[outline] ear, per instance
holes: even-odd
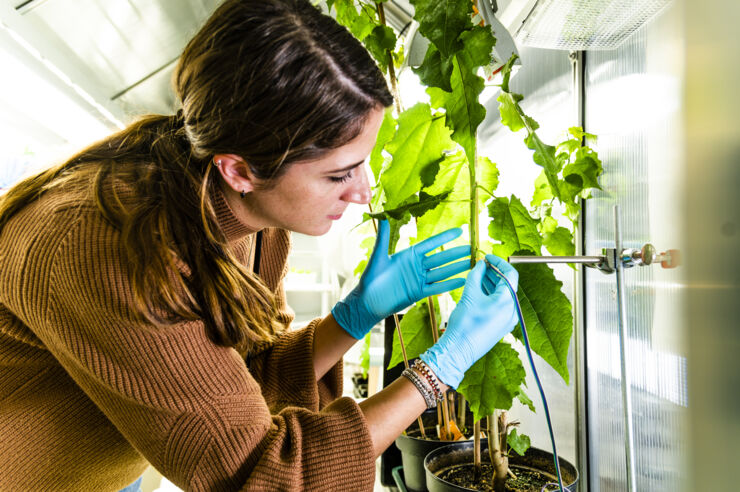
[[[238,193],[247,193],[255,189],[257,184],[258,179],[253,174],[247,163],[239,155],[229,154],[218,154],[213,157],[213,162],[226,184]]]

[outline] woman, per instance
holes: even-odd
[[[300,330],[286,330],[292,318],[282,288],[291,231],[316,235],[325,233],[349,203],[368,204],[371,194],[362,164],[372,149],[385,107],[393,103],[382,76],[360,44],[330,18],[302,0],[226,0],[186,48],[175,72],[174,85],[183,108],[175,117],[150,116],[79,153],[64,164],[21,182],[0,199],[0,453],[3,457],[0,490],[118,490],[132,483],[150,463],[184,490],[372,490],[375,458],[448,386],[456,387],[464,371],[514,326],[512,300],[480,262],[468,277],[463,296],[439,342],[420,358],[425,362],[360,405],[341,395],[341,356],[379,320],[426,296],[462,286],[462,279],[445,280],[467,269],[465,246],[427,255],[460,233],[451,230],[388,258],[388,225],[381,222],[376,248],[358,287],[325,317]],[[490,257],[516,282],[516,274],[507,264]]]

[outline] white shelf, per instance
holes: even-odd
[[[284,284],[284,288],[286,292],[332,292],[334,288],[331,283],[315,283],[311,284],[307,283],[292,283],[288,282]]]

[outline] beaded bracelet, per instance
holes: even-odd
[[[421,359],[417,359],[414,363],[412,367],[418,371],[426,380],[429,385],[432,389],[434,396],[436,400],[441,400],[444,398],[444,394],[441,388],[439,380],[435,374],[431,370],[425,362]]]
[[[422,395],[427,406],[427,408],[436,408],[437,402],[433,389],[426,382],[424,378],[411,368],[406,368],[402,373],[402,375],[412,382]]]

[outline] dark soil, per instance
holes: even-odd
[[[457,465],[442,470],[437,474],[441,479],[454,484],[463,487],[486,492],[494,492],[493,485],[493,467],[488,463],[481,463],[481,475],[479,480],[475,481],[475,469],[473,464]],[[545,484],[554,482],[551,476],[526,468],[522,468],[515,465],[510,467],[517,478],[508,477],[505,485],[506,491],[515,492],[540,492]]]

